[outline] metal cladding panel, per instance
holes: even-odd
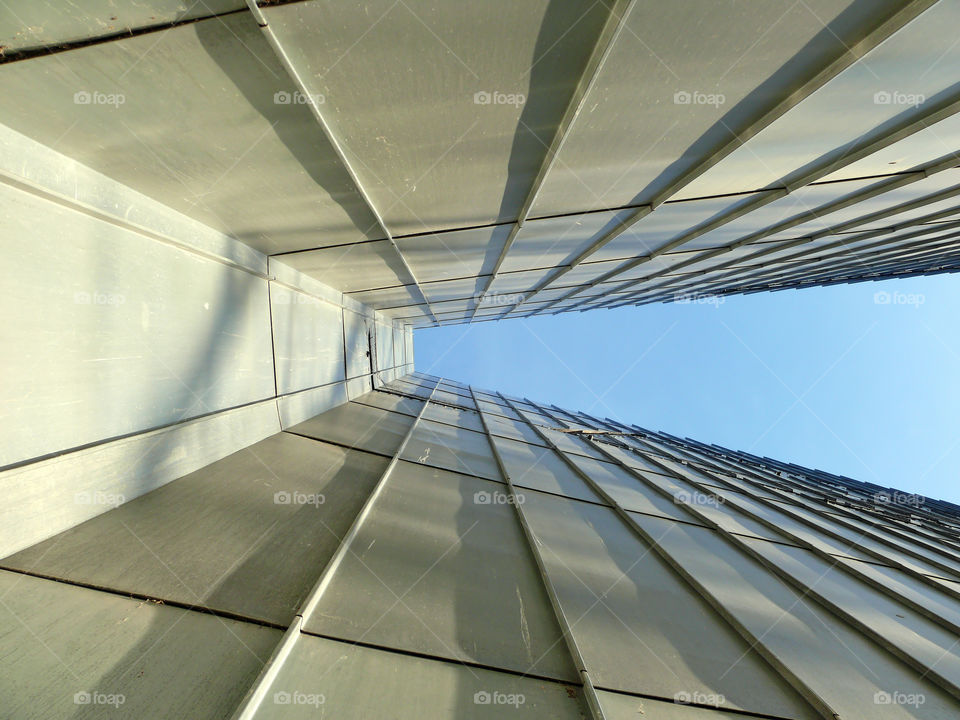
[[[487,224],[516,218],[608,12],[604,4],[496,1],[469,5],[412,0],[400,4],[379,0],[361,8],[327,0],[316,0],[263,9],[268,21],[302,73],[311,91],[325,96],[324,116],[355,162],[357,173],[394,235]],[[404,58],[416,59],[417,73]]]
[[[670,494],[675,505],[690,508],[696,513],[701,514],[727,531],[779,542],[785,541],[785,536],[770,529],[765,525],[738,511],[727,502],[727,496],[722,490],[715,488],[700,489],[691,483],[681,478],[672,478],[640,471],[645,481],[656,488],[660,488]],[[686,513],[682,519],[699,524],[703,522],[692,513]],[[651,488],[646,492],[655,493]]]
[[[703,235],[691,242],[690,246],[705,248],[727,246],[754,233],[758,233],[781,222],[808,212],[817,213],[812,222],[772,235],[768,238],[800,237],[804,234],[842,221],[841,217],[821,208],[827,203],[873,186],[881,181],[875,178],[805,186],[782,198],[769,203],[750,212],[745,215]],[[720,260],[725,261],[730,258],[724,255]],[[686,249],[689,245],[685,244],[681,248]],[[854,211],[856,215],[862,214]]]
[[[885,174],[892,170],[899,171],[909,170],[922,163],[929,162],[955,150],[960,142],[960,115],[954,115],[929,126],[825,177],[825,181]],[[935,72],[941,66],[937,65],[930,72]]]
[[[599,690],[598,695],[605,717],[609,720],[636,720],[649,717],[658,720],[744,720],[744,714],[729,712],[711,707],[691,706],[687,702],[710,701],[710,697],[701,698],[691,694],[679,696],[675,701],[670,702]]]
[[[960,599],[956,595],[956,586],[947,586],[940,590],[935,589],[918,578],[911,576],[899,569],[887,567],[876,563],[857,561],[839,557],[838,565],[842,564],[878,583],[882,587],[888,588],[897,595],[928,609],[933,614],[956,626],[960,626]]]
[[[514,484],[520,487],[529,488],[594,502],[602,502],[601,498],[589,488],[585,482],[575,473],[553,449],[495,436],[493,440],[502,458],[506,470]]]
[[[588,441],[569,433],[565,433],[554,429],[544,427],[540,429],[551,443],[555,444],[560,451],[565,453],[585,456],[604,461],[609,460],[604,454],[594,447],[592,443]],[[551,423],[555,428],[557,423]]]
[[[163,243],[5,185],[0,185],[0,250],[4,259],[0,274],[0,300],[5,312],[0,328],[0,346],[11,350],[4,354],[4,380],[0,387],[0,402],[4,409],[4,436],[0,448],[0,466],[160,426],[274,396],[266,281],[249,273]],[[174,283],[181,290],[169,292]]]
[[[438,402],[443,402],[458,406],[462,408],[474,409],[474,402],[469,396],[465,396],[461,393],[452,392],[438,389],[434,394],[433,399]]]
[[[487,479],[502,480],[485,435],[473,431],[427,420],[422,420],[415,429],[406,448],[401,457],[412,462],[455,471]]]
[[[390,411],[355,402],[349,402],[288,428],[289,432],[366,451],[392,456],[400,446],[405,435],[413,422],[413,418],[408,415]]]
[[[442,405],[431,403],[428,407],[423,416],[426,420],[431,420],[457,426],[477,432],[483,432],[483,429],[479,414],[474,411],[462,410]]]
[[[751,139],[678,193],[678,197],[693,197],[756,190],[775,184],[790,173],[832,154],[840,155],[847,144],[873,133],[893,120],[914,116],[929,101],[955,83],[952,73],[924,72],[929,68],[953,66],[960,57],[960,47],[955,46],[953,28],[960,24],[960,6],[953,2],[938,2]]]
[[[781,580],[740,550],[718,540],[714,531],[647,516],[637,516],[637,522],[657,537],[659,545],[709,592],[741,624],[785,667],[840,717],[870,717],[879,720],[915,718],[947,718],[956,715],[957,701],[860,632]],[[890,696],[923,697],[919,705],[878,701],[885,693]]]
[[[861,529],[845,527],[824,513],[814,511],[809,508],[801,507],[790,507],[791,512],[810,522],[815,529],[825,529],[838,535],[843,539],[837,542],[848,542],[887,557],[921,573],[938,575],[953,580],[958,580],[957,569],[960,559],[941,556],[929,550],[925,553],[930,559],[946,565],[949,569],[944,569],[911,554],[910,551],[918,552],[917,546],[902,538],[892,538],[895,547],[879,542],[868,534],[871,530],[865,526]],[[924,549],[920,548],[919,553],[924,554]]]
[[[769,236],[771,240],[799,237],[842,223],[852,222],[900,204],[919,200],[928,195],[957,187],[960,182],[960,170],[949,169],[898,188],[893,189],[844,209],[830,213],[825,213],[810,221],[784,232]],[[945,207],[956,207],[960,202],[957,195],[939,206],[933,205],[922,206],[912,211],[891,215],[874,221],[857,223],[849,228],[861,231],[888,227],[894,224],[903,223],[913,218],[934,212]],[[875,178],[871,181],[846,181],[842,183],[815,186],[819,188],[833,188],[839,190],[862,183],[868,186],[879,182]],[[800,210],[806,210],[811,208],[803,207]]]
[[[283,394],[345,380],[345,346],[342,308],[272,283],[270,291],[272,322],[278,393]]]
[[[111,717],[168,719],[229,717],[279,640],[282,632],[274,629],[14,573],[0,572],[0,689],[5,717],[21,720],[66,720],[70,718]]]
[[[424,283],[423,289],[429,303],[457,300],[474,299],[481,294],[485,278],[470,278]]]
[[[386,460],[282,432],[1,561],[3,567],[33,572],[97,586],[195,605],[280,624],[288,623],[386,466]]]
[[[244,12],[43,56],[5,65],[0,80],[2,96],[18,98],[0,106],[0,121],[122,183],[268,254],[379,237],[376,221],[318,128],[315,120],[249,13]]]
[[[7,0],[0,10],[0,28],[5,29],[0,36],[0,45],[8,52],[86,40],[106,35],[121,34],[143,27],[155,26],[238,10],[245,7],[243,0],[207,0],[201,4],[186,6],[182,0],[153,0],[148,4],[119,4],[112,0],[89,0],[81,6],[65,4],[57,0]]]
[[[353,541],[353,551],[342,561],[313,613],[305,619],[304,631],[520,672],[574,681],[576,676],[533,559],[502,484],[402,462],[396,466],[372,512]]]
[[[845,567],[818,557],[806,550],[778,544],[744,540],[747,544],[769,562],[799,582],[802,587],[809,588],[864,626],[878,637],[917,661],[922,667],[930,668],[956,686],[960,688],[960,656],[953,651],[958,643],[956,634],[898,602],[884,592],[874,588],[844,572]]]
[[[396,240],[398,246],[405,256],[418,280],[425,282],[446,280],[490,274],[505,242],[511,226],[498,224],[498,226],[458,230],[439,233],[430,233]]]
[[[683,0],[669,3],[640,3],[632,10],[584,104],[583,117],[576,122],[534,206],[534,216],[560,213],[574,209],[595,209],[645,203],[684,173],[693,171],[717,149],[732,140],[786,94],[795,90],[834,58],[842,56],[869,26],[902,7],[894,0],[870,3],[818,1],[792,6],[731,1]]]
[[[677,502],[667,499],[646,487],[634,477],[618,466],[611,463],[575,455],[569,455],[575,465],[603,490],[611,496],[616,503],[626,510],[652,514],[688,522],[693,521]]]
[[[423,401],[418,399],[381,391],[371,391],[352,399],[355,403],[369,406],[397,413],[401,413],[415,417],[420,411],[423,405]]]
[[[523,441],[524,442],[542,446],[547,446],[540,436],[525,422],[505,417],[495,414],[491,407],[503,408],[481,401],[479,403],[484,413],[491,434]]]
[[[386,239],[370,242],[347,244],[302,251],[281,256],[282,261],[303,273],[333,287],[350,294],[386,288],[395,288],[411,281],[396,250]],[[421,300],[413,290],[408,295],[416,301]]]
[[[631,468],[642,470],[663,475],[668,473],[668,471],[656,465],[645,457],[615,445],[604,444],[604,448],[614,459],[619,461]]]
[[[512,294],[522,294],[542,281],[553,271],[549,268],[526,271],[512,272],[499,274],[490,286],[488,293],[497,295]],[[519,302],[521,298],[517,297],[512,299],[512,302]]]
[[[574,216],[564,215],[560,217],[530,220],[521,227],[501,268],[503,272],[521,271],[561,265],[583,251],[602,234],[612,230],[633,213],[632,209],[626,210],[594,212]]]
[[[708,604],[618,517],[613,509],[529,491],[523,506],[566,615],[578,620],[573,631],[595,684],[602,688],[669,698],[684,693],[724,698],[721,707],[793,718],[813,718],[812,714],[774,670],[710,608]],[[659,542],[687,525],[664,520],[664,529],[653,537]]]
[[[289,659],[269,688],[267,697],[255,716],[256,720],[290,719],[315,720],[318,716],[334,718],[370,718],[387,716],[394,720],[498,720],[506,717],[581,720],[588,712],[580,688],[502,672],[401,654],[302,634],[297,640]],[[295,704],[296,692],[303,700]]]
[[[384,311],[389,311],[391,315],[396,316],[395,308],[408,308],[403,314],[420,314],[432,322],[424,304],[412,284],[362,291],[354,291],[348,296],[372,309]],[[284,256],[285,261],[291,256]]]

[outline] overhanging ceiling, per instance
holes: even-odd
[[[960,265],[959,109],[960,1],[814,0],[791,4],[728,0],[460,3],[432,0],[378,0],[361,4],[314,0],[253,6],[226,0],[191,7],[165,0],[120,10],[101,0],[77,12],[62,3],[10,0],[0,12],[0,42],[6,53],[0,75],[1,122],[390,315],[419,326],[696,298],[709,295],[954,270]]]

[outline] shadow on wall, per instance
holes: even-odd
[[[356,188],[308,106],[302,103],[278,102],[279,94],[292,95],[294,87],[286,72],[274,57],[274,52],[264,39],[257,37],[255,45],[264,47],[265,58],[259,58],[239,41],[232,38],[225,44],[223,30],[215,20],[195,23],[197,36],[204,49],[254,109],[270,123],[276,136],[319,188],[328,195],[331,202],[337,204],[352,224],[352,228],[330,228],[335,232],[354,229],[364,239],[373,231],[380,235],[376,220],[358,194]],[[262,228],[242,228],[237,234],[238,239],[247,242],[281,234],[277,232],[267,232]],[[294,228],[283,232],[306,237],[317,232],[315,228]],[[327,199],[319,191],[315,202],[322,207]],[[256,26],[251,16],[250,25]],[[250,192],[259,192],[254,186]]]

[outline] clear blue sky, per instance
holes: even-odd
[[[466,383],[700,440],[960,503],[960,277],[941,275],[728,297],[719,304],[666,304],[417,330],[415,337],[416,369]],[[889,293],[890,304],[875,303],[875,293]]]

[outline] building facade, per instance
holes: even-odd
[[[1,560],[5,710],[10,717],[463,718],[507,717],[711,720],[725,718],[950,718],[957,714],[960,661],[956,648],[960,618],[960,506],[662,434],[413,372]]]

